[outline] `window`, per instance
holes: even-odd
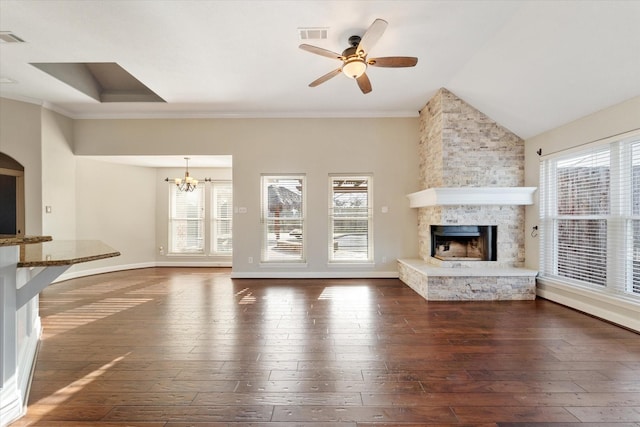
[[[331,175],[330,180],[329,225],[329,262],[369,262],[373,261],[372,246],[372,223],[371,176],[345,176]]]
[[[170,185],[169,250],[170,254],[228,256],[232,254],[232,185],[230,181],[200,182],[193,192],[182,192],[174,185]]]
[[[596,290],[640,299],[640,136],[636,136],[621,140],[603,142],[589,149],[550,157],[542,161],[540,194],[541,206],[541,278],[550,278],[564,283],[587,287]]]
[[[211,184],[211,204],[211,213],[212,247],[211,251],[213,254],[228,255],[232,254],[232,215],[233,211],[232,196],[232,186],[231,182],[225,181],[213,181]]]
[[[262,179],[261,187],[262,191],[261,214],[263,233],[263,240],[261,262],[305,262],[305,252],[304,207],[305,179],[304,175],[278,176],[264,175]]]
[[[205,250],[204,232],[205,220],[204,186],[200,185],[191,192],[184,192],[179,190],[176,185],[170,185],[170,200],[169,237],[170,253],[183,254],[202,254]]]

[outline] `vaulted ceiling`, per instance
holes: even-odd
[[[0,42],[0,96],[40,103],[74,118],[125,117],[382,117],[414,116],[440,87],[444,87],[525,139],[640,94],[640,1],[420,1],[416,0],[362,1],[310,1],[112,0],[0,0],[0,31],[13,34],[25,42]],[[377,17],[389,21],[385,32],[371,50],[371,56],[418,56],[416,67],[392,69],[370,66],[367,72],[374,90],[364,96],[353,81],[342,74],[312,89],[307,84],[339,66],[341,62],[300,50],[298,44],[307,43],[339,53],[348,46],[349,35],[361,35]],[[124,97],[117,102],[103,102],[33,65],[51,63],[115,63],[166,102],[132,102]],[[326,40],[300,40],[300,28],[326,28]]]

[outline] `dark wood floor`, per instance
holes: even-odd
[[[48,287],[40,298],[44,330],[26,417],[13,424],[54,427],[103,426],[185,427],[190,426],[371,426],[376,425],[451,426],[574,426],[640,426],[640,335],[544,300],[513,302],[427,302],[399,281],[391,279],[331,280],[230,280],[228,269],[181,269],[160,268],[120,272],[72,280]]]

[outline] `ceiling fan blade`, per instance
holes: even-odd
[[[371,82],[365,72],[361,76],[356,79],[358,85],[361,90],[364,94],[366,94],[372,91],[372,89]]]
[[[341,73],[341,68],[332,71],[320,77],[309,84],[309,87],[315,87],[323,83]]]
[[[376,19],[366,31],[362,37],[356,51],[358,52],[363,52],[363,55],[367,55],[372,47],[379,39],[385,31],[388,24],[386,20],[380,19]]]
[[[339,60],[343,60],[343,56],[335,52],[329,51],[329,50],[306,44],[300,44],[299,48],[308,52],[323,56],[330,58]]]
[[[367,60],[367,64],[372,66],[383,67],[412,67],[416,65],[419,59],[415,57],[397,57],[388,57],[372,58]]]

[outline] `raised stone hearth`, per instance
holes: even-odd
[[[399,278],[427,299],[442,300],[503,300],[535,298],[535,273],[521,268],[524,262],[524,205],[532,204],[535,188],[524,187],[524,141],[445,89],[440,89],[420,112],[420,141],[419,145],[421,190],[409,195],[410,206],[418,209],[419,260],[399,260]],[[489,260],[459,259],[438,259],[432,256],[432,226],[488,226],[495,230],[495,251],[497,255]]]
[[[398,260],[399,277],[402,281],[427,300],[439,301],[464,300],[535,300],[535,283],[536,271],[519,268],[447,268],[432,266],[419,259]]]

